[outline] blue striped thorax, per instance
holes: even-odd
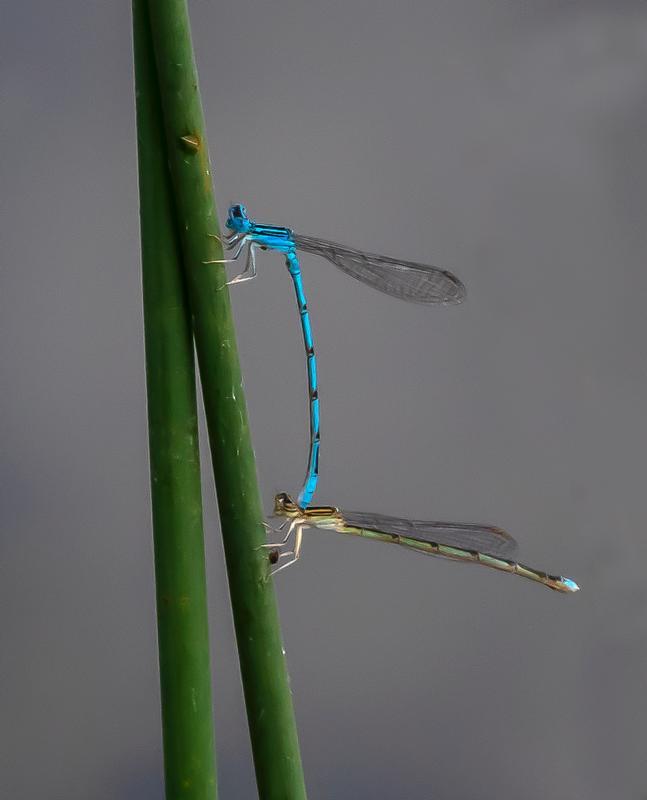
[[[238,204],[230,206],[225,226],[237,233],[251,236],[259,246],[285,253],[294,251],[295,247],[292,231],[284,227],[258,224],[249,219],[245,206]]]
[[[284,253],[294,252],[295,246],[292,231],[287,228],[252,223],[250,233],[255,241],[262,247],[266,247]]]

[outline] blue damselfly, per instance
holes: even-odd
[[[246,265],[243,271],[227,283],[232,284],[252,279],[256,274],[255,250],[275,250],[283,255],[294,285],[306,354],[308,379],[310,442],[306,477],[297,499],[303,509],[309,505],[316,489],[319,470],[320,436],[319,392],[315,351],[310,320],[297,250],[321,256],[352,277],[384,293],[410,302],[426,304],[453,304],[461,302],[466,294],[462,282],[448,271],[434,267],[364,252],[321,239],[297,234],[288,228],[257,223],[249,218],[244,206],[236,204],[229,208],[226,226],[233,232],[222,240],[226,249],[234,251],[231,258],[203,262],[208,263],[230,263],[237,260],[246,249]]]

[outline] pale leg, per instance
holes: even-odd
[[[214,234],[207,234],[208,237],[216,239],[220,243],[225,245],[227,249],[231,249],[236,243],[243,234],[236,232],[230,233],[230,235],[222,237],[218,235]]]
[[[249,245],[245,269],[239,274],[228,281],[226,285],[231,285],[244,282],[253,279],[256,275],[255,250],[257,245],[253,242]]]
[[[283,546],[287,543],[297,524],[297,520],[290,520],[290,522],[287,533],[281,542],[268,543],[261,545],[261,548],[279,548]],[[278,532],[271,528],[265,522],[264,525],[268,530],[272,530],[274,532]],[[277,529],[280,531],[287,521],[287,520]]]
[[[302,524],[296,524],[296,531],[294,549],[292,552],[288,551],[279,555],[279,559],[284,555],[293,555],[291,560],[279,567],[271,571],[272,576],[276,575],[277,573],[295,563],[299,559],[302,545],[304,525]]]
[[[244,247],[248,244],[249,238],[248,236],[243,236],[239,243],[238,248],[234,254],[231,259],[219,259],[204,261],[201,263],[206,264],[214,264],[218,263],[223,264],[228,263],[232,263],[238,259],[241,254]]]

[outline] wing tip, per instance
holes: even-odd
[[[450,298],[449,302],[456,304],[460,304],[465,300],[467,292],[466,287],[463,282],[451,273],[450,272],[446,272],[447,277],[451,279],[455,287],[455,291],[454,295]]]

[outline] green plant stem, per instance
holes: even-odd
[[[205,260],[222,257],[220,244],[208,235],[219,232],[211,181],[205,131],[185,0],[158,0],[148,2],[167,139],[167,151],[182,242],[183,255],[212,456],[237,642],[259,793],[262,800],[302,800],[306,794],[273,585],[269,578],[268,552],[260,547],[265,541],[260,500],[229,297],[223,265],[204,265]]]
[[[151,480],[166,797],[170,800],[216,800],[216,783],[204,549],[193,348],[189,308],[182,274],[180,245],[176,229],[153,50],[145,0],[134,0],[133,7],[144,307]]]

